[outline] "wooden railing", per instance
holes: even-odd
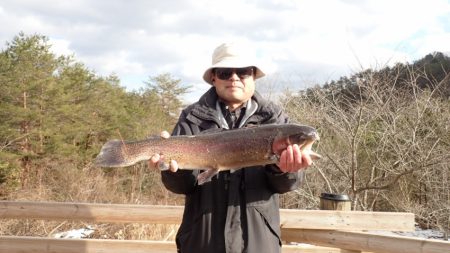
[[[307,243],[312,245],[283,245],[282,253],[291,252],[387,252],[400,252],[411,253],[420,252],[439,253],[450,252],[450,243],[436,240],[429,240],[400,236],[390,236],[371,233],[362,231],[412,231],[414,227],[414,215],[409,213],[343,211],[307,210],[293,210],[281,209],[281,221],[282,239],[287,242],[296,242]],[[181,222],[183,207],[174,206],[132,205],[104,204],[40,202],[22,202],[0,201],[0,219],[79,220],[96,222],[129,223],[177,224]],[[176,252],[175,242],[123,240],[76,239],[62,239],[10,236],[0,236],[0,252],[16,253],[41,252],[63,253],[80,252],[84,253],[105,252],[113,253],[118,252]]]

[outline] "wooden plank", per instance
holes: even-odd
[[[317,245],[352,250],[356,250],[383,253],[439,253],[450,252],[450,242],[449,242],[411,237],[390,235],[384,235],[360,232],[324,230],[300,229],[285,229],[281,231],[283,240],[300,242]]]
[[[115,253],[128,253],[126,252],[141,253],[155,252],[162,253],[171,253],[176,252],[176,247],[174,242],[150,241],[118,240],[106,240],[84,239],[58,239],[48,238],[26,237],[12,237],[6,236],[4,237],[0,237],[0,252],[17,253],[33,253],[37,252],[42,253],[98,253],[102,252]]]
[[[329,247],[325,247],[312,245],[308,244],[301,244],[297,245],[283,245],[282,248],[282,253],[343,253],[341,249]]]
[[[294,228],[309,229],[322,229],[351,230],[373,230],[396,231],[414,231],[414,213],[374,212],[352,211],[311,210],[303,210],[299,212],[296,210],[283,210],[281,218],[281,228],[284,229]]]
[[[179,206],[136,205],[108,204],[76,203],[48,202],[28,202],[0,201],[0,218],[15,219],[24,219],[29,218],[33,219],[56,220],[79,220],[99,222],[130,223],[144,223],[167,224],[180,224],[183,212],[183,207]]]
[[[98,222],[135,223],[180,224],[184,207],[178,206],[131,205],[112,204],[70,203],[46,202],[26,202],[0,201],[0,218],[9,219],[26,219],[30,218],[34,219],[55,220],[82,220]],[[400,231],[414,231],[414,214],[408,213],[370,212],[346,211],[310,210],[303,210],[281,209],[281,229],[288,228],[352,230],[377,230]]]
[[[341,249],[341,252],[339,253],[364,253],[362,251],[358,250],[353,250]]]
[[[0,238],[0,252],[17,253],[33,253],[37,252],[42,253],[98,253],[102,252],[115,253],[146,253],[150,252],[167,253],[171,253],[176,252],[176,244],[172,241],[165,241],[167,242],[157,241],[127,240],[72,239],[57,239],[49,238],[23,237],[5,236]],[[340,253],[341,249],[301,244],[303,245],[283,245],[282,249],[282,253]]]

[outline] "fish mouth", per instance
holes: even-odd
[[[271,146],[273,154],[280,155],[288,146],[297,144],[299,146],[300,150],[311,150],[311,148],[313,144],[317,139],[318,135],[315,133],[310,133],[306,134],[292,135],[288,136],[274,139]]]
[[[320,139],[320,138],[319,134],[316,132],[313,133],[313,138],[315,141],[319,141]]]
[[[313,160],[317,160],[322,158],[322,156],[321,155],[317,153],[312,150],[312,145],[314,144],[315,140],[310,140],[304,143],[304,144],[300,146],[300,151],[301,149],[302,153],[304,152],[310,155],[311,159]],[[318,136],[317,134],[317,138],[320,138]],[[317,140],[319,139],[315,139]]]

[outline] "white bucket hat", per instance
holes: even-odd
[[[206,82],[212,85],[212,68],[240,68],[254,66],[256,69],[254,80],[265,76],[264,72],[257,66],[257,62],[255,58],[250,55],[251,50],[246,49],[233,43],[224,43],[215,49],[212,56],[212,65],[204,72],[203,78]]]

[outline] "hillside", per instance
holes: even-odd
[[[0,54],[0,198],[11,200],[39,200],[110,203],[183,204],[182,197],[168,192],[160,183],[159,173],[143,164],[123,169],[103,169],[92,167],[92,161],[103,143],[112,138],[137,139],[171,129],[176,121],[181,102],[181,97],[188,89],[180,86],[180,81],[167,74],[148,78],[147,87],[137,92],[126,92],[117,76],[101,77],[71,57],[53,55],[46,36],[18,34]],[[410,64],[399,64],[379,70],[368,70],[302,91],[285,95],[281,101],[292,120],[317,127],[322,137],[315,149],[325,157],[308,170],[303,188],[282,196],[282,208],[317,209],[320,192],[346,193],[352,197],[354,210],[395,211],[414,212],[423,228],[449,229],[450,219],[450,171],[450,123],[450,58],[442,53],[432,53]],[[0,226],[0,230],[15,234],[39,232],[43,227],[36,223],[25,229],[13,222]]]

